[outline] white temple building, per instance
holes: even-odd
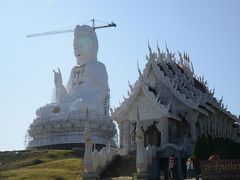
[[[214,96],[214,90],[209,90],[207,83],[203,77],[198,77],[194,74],[194,70],[188,54],[179,52],[179,60],[177,60],[174,53],[171,53],[166,47],[166,52],[161,51],[157,46],[157,52],[153,52],[149,46],[149,55],[146,56],[147,62],[142,73],[138,67],[139,75],[138,79],[132,86],[129,82],[129,88],[128,95],[119,106],[113,110],[112,117],[118,124],[120,135],[120,147],[119,151],[122,156],[128,156],[136,152],[136,168],[139,175],[144,179],[158,178],[161,176],[168,177],[168,158],[173,153],[177,158],[178,170],[178,177],[183,177],[184,165],[186,159],[193,154],[198,137],[210,135],[213,138],[221,137],[225,139],[234,140],[232,141],[240,143],[240,136],[238,136],[238,129],[231,126],[240,120],[237,117],[231,114],[221,100],[217,100]],[[157,154],[155,157],[151,155],[151,151]]]
[[[55,102],[51,103],[39,108],[36,112],[37,117],[30,126],[28,132],[29,140],[27,148],[51,148],[70,149],[76,147],[84,147],[84,137],[83,135],[85,127],[86,110],[88,109],[88,123],[93,135],[93,142],[98,146],[104,146],[110,142],[111,146],[116,146],[112,139],[116,132],[115,125],[109,115],[109,103],[110,95],[108,83],[108,75],[104,64],[97,60],[98,44],[98,40],[95,32],[92,27],[85,25],[81,26],[77,25],[74,32],[74,52],[76,57],[77,63],[72,69],[69,80],[65,88],[63,84],[60,70],[54,71],[55,95]]]
[[[128,97],[124,99],[122,103],[114,111],[112,117],[118,124],[120,135],[120,147],[123,154],[127,154],[136,149],[136,138],[137,106],[139,109],[139,114],[144,134],[144,143],[146,148],[149,144],[157,147],[160,157],[166,158],[172,153],[181,154],[181,157],[186,157],[192,154],[194,146],[198,137],[204,134],[214,137],[221,137],[232,140],[236,142],[240,142],[240,138],[237,134],[237,129],[232,127],[232,124],[239,119],[231,114],[224,105],[221,100],[217,100],[214,96],[214,91],[208,89],[206,81],[202,77],[198,78],[194,73],[193,66],[188,55],[179,53],[179,60],[176,59],[174,53],[169,52],[168,47],[164,53],[157,47],[157,53],[152,51],[149,46],[149,55],[146,56],[147,62],[142,73],[138,68],[139,74],[139,79],[132,85],[129,83]]]

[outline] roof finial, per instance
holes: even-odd
[[[149,56],[147,58],[148,60],[152,60],[153,56],[152,50],[149,43],[149,39],[148,42]]]
[[[165,47],[168,54],[169,54],[169,48],[168,50],[166,39],[165,42]]]
[[[140,77],[142,77],[142,74],[140,69],[139,66],[138,59],[137,62],[137,66],[138,72]]]
[[[183,59],[182,55],[178,50],[178,52],[180,59],[180,64],[183,64]]]
[[[123,94],[123,100],[126,101],[126,98]]]
[[[86,118],[85,125],[85,132],[90,132],[89,125],[88,124],[89,116],[88,107],[86,110],[86,116],[85,120]]]
[[[137,128],[141,129],[140,128],[140,122],[139,124],[140,121],[139,108],[137,104]]]
[[[148,41],[148,48],[151,55],[152,53],[152,52],[149,42],[149,38]]]
[[[157,47],[158,53],[159,56],[161,52],[158,44],[158,40],[156,40]]]
[[[131,93],[133,89],[133,87],[128,79],[128,85],[130,89]]]
[[[192,61],[191,62],[191,70],[194,75],[194,69]]]

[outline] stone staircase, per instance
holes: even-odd
[[[103,180],[114,180],[121,179],[128,180],[133,179],[133,173],[136,173],[136,151],[134,151],[132,152],[126,156],[118,156],[106,169],[100,176],[100,179]]]

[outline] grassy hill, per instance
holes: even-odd
[[[70,180],[77,179],[82,179],[83,167],[83,154],[77,151],[65,150],[31,150],[29,151],[14,151],[0,152],[0,179],[6,179],[10,180],[21,179],[29,179],[40,180],[53,179],[57,180],[72,179]]]

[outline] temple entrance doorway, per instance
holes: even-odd
[[[152,126],[149,126],[147,130],[144,133],[144,145],[145,147],[149,145],[149,144],[151,145],[160,146],[161,140],[161,135],[155,125],[150,125]]]
[[[181,160],[185,157],[183,157],[184,154],[182,149],[175,144],[169,143],[170,144],[166,144],[160,147],[159,151],[158,149],[158,154],[157,154],[160,166],[159,168],[160,170],[160,177],[162,177],[162,179],[167,180],[169,179],[168,162],[168,158],[172,155],[170,154],[174,154],[174,155],[176,159],[176,167],[175,171],[176,179],[182,179],[183,172],[185,171],[185,159],[184,161]],[[182,163],[183,162],[183,165]]]
[[[162,157],[158,159],[159,167],[159,173],[160,179],[168,180],[168,172],[169,174],[168,167],[168,157],[162,158],[164,157]]]

